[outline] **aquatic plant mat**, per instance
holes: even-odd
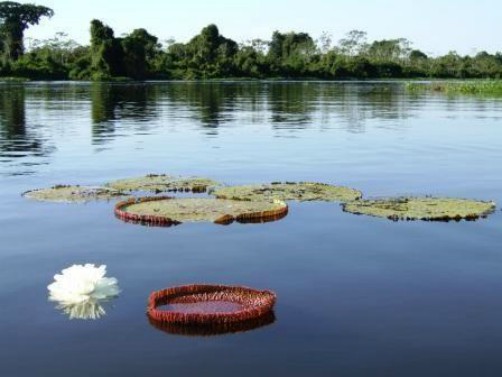
[[[202,193],[207,191],[208,187],[217,186],[217,182],[210,179],[198,177],[183,177],[166,175],[150,174],[145,176],[118,180],[107,183],[106,186],[120,191],[130,192],[135,191],[142,191],[158,193],[165,192],[185,192]]]
[[[473,220],[486,216],[495,210],[495,203],[489,202],[450,198],[416,197],[404,197],[400,198],[395,198],[375,200],[359,200],[347,203],[343,205],[343,210],[351,213],[368,215],[387,218],[393,220],[423,220],[428,221]]]
[[[258,318],[237,322],[220,323],[198,324],[194,324],[190,325],[156,321],[149,317],[149,322],[154,328],[171,335],[198,336],[213,336],[222,335],[245,332],[254,330],[273,324],[276,318],[274,312],[270,310],[270,312]]]
[[[285,216],[289,210],[287,204],[281,201],[268,202],[264,201],[256,202],[248,202],[203,198],[146,197],[137,199],[131,199],[117,203],[115,210],[116,216],[125,221],[167,226],[187,222],[209,221],[220,224],[229,224],[235,221],[244,223],[249,222],[264,222],[277,220]]]
[[[407,82],[405,87],[409,93],[435,92],[449,94],[481,95],[496,96],[502,95],[502,80],[496,79],[498,80],[466,80],[442,81],[420,82]]]
[[[260,318],[270,314],[276,301],[276,296],[273,292],[266,290],[259,290],[238,286],[212,285],[186,285],[155,291],[150,294],[147,310],[148,315],[153,321],[181,325],[222,325],[247,321]]]
[[[25,192],[23,196],[27,198],[40,201],[59,202],[86,202],[96,200],[111,200],[125,196],[125,194],[112,188],[74,185],[57,185],[49,188],[34,190]]]
[[[215,189],[212,194],[221,199],[240,200],[244,201],[265,200],[274,200],[274,199],[286,201],[290,200],[307,201],[338,201],[343,202],[356,200],[362,197],[361,192],[351,188],[320,183],[306,182],[295,183],[291,182],[282,183],[278,182],[269,184],[237,186],[230,186]]]

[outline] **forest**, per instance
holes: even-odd
[[[216,25],[212,24],[205,27],[187,43],[180,43],[173,40],[161,41],[145,29],[136,29],[125,35],[116,36],[113,29],[99,20],[92,20],[90,24],[90,44],[81,46],[61,31],[52,38],[43,40],[25,40],[24,33],[28,28],[36,25],[44,18],[51,18],[55,11],[44,6],[6,1],[0,3],[0,77],[39,80],[88,80],[97,81],[120,80],[198,80],[230,78],[276,79],[362,79],[419,78],[498,79],[502,77],[502,53],[479,52],[474,56],[462,56],[454,51],[442,56],[429,56],[421,50],[412,48],[412,43],[404,38],[368,41],[366,32],[358,30],[349,31],[344,38],[335,42],[328,32],[315,39],[307,33],[275,31],[269,40],[255,39],[239,43],[222,35]]]

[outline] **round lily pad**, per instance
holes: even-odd
[[[122,179],[107,183],[106,186],[117,190],[127,192],[138,191],[142,191],[158,193],[163,192],[189,192],[200,193],[205,192],[210,187],[218,185],[218,183],[210,179],[198,177],[182,177],[166,175],[150,174],[145,176],[132,178]]]
[[[261,290],[240,286],[213,285],[203,284],[195,284],[168,288],[152,292],[149,297],[147,309],[147,313],[150,318],[158,322],[182,325],[210,325],[243,322],[263,317],[271,313],[276,301],[276,294],[268,290]]]
[[[164,226],[175,225],[184,222],[193,222],[208,221],[221,224],[229,224],[234,221],[243,222],[263,222],[276,220],[286,216],[288,209],[286,203],[279,201],[270,202],[262,201],[238,201],[202,198],[145,197],[147,198],[131,199],[118,203],[115,208],[115,215],[122,220]]]
[[[309,201],[338,201],[343,202],[356,200],[362,197],[361,192],[351,188],[320,183],[304,182],[297,183],[291,182],[281,183],[276,181],[275,183],[258,185],[232,186],[224,187],[216,189],[213,193],[216,197],[221,199],[242,200],[247,200],[251,201],[258,200],[272,200],[274,199],[288,201],[288,200]]]
[[[105,187],[97,187],[73,185],[57,185],[50,188],[40,189],[28,191],[23,194],[26,198],[40,201],[61,202],[86,202],[96,200],[110,200],[125,196],[125,194],[117,190]]]
[[[401,197],[399,198],[394,198],[374,200],[358,200],[343,204],[343,210],[347,212],[387,218],[395,221],[400,220],[448,221],[453,220],[458,221],[463,219],[468,220],[475,220],[481,217],[485,217],[495,210],[495,202],[478,201],[465,199],[422,197]]]

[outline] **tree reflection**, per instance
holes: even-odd
[[[318,86],[307,83],[278,83],[270,85],[268,92],[268,103],[272,112],[271,119],[274,128],[296,128],[301,129],[307,127],[311,120],[312,114],[315,109],[315,105],[318,99]]]
[[[156,103],[158,96],[155,86],[144,84],[125,84],[93,83],[90,90],[92,106],[91,110],[93,127],[92,128],[93,142],[96,144],[101,144],[114,137],[115,131],[117,126],[123,126],[130,122],[133,127],[138,127],[138,122],[142,123],[150,121],[157,117],[157,110]]]
[[[21,85],[0,85],[0,156],[9,160],[29,156],[43,156],[48,153],[48,149],[44,149],[42,139],[33,132],[28,132],[26,121],[25,94],[25,87]]]
[[[175,110],[181,110],[188,109],[191,118],[200,121],[202,128],[209,135],[217,135],[219,127],[239,117],[244,113],[256,113],[257,110],[263,110],[263,107],[259,107],[259,86],[254,83],[222,82],[193,82],[189,83],[170,83],[167,87],[166,93],[169,99],[169,102],[175,104]]]

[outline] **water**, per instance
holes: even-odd
[[[454,223],[396,222],[344,213],[333,203],[291,203],[289,216],[279,221],[263,224],[186,224],[169,228],[152,228],[123,223],[112,216],[112,203],[73,205],[31,202],[20,197],[25,190],[63,183],[100,184],[112,179],[160,172],[206,176],[231,184],[292,180],[320,181],[353,186],[371,197],[406,194],[428,194],[502,201],[502,101],[495,99],[407,94],[399,83],[226,83],[158,83],[122,85],[59,83],[35,83],[0,86],[0,375],[5,377],[44,376],[232,376],[499,376],[502,372],[502,251],[502,218],[500,209],[486,220]],[[189,336],[167,333],[151,325],[144,313],[149,292],[165,287],[196,282],[246,285],[276,291],[278,298],[274,322],[248,331],[217,336]],[[104,306],[107,315],[96,321],[71,320],[47,300],[47,287],[56,272],[75,263],[107,264],[109,275],[118,278],[122,294]]]

